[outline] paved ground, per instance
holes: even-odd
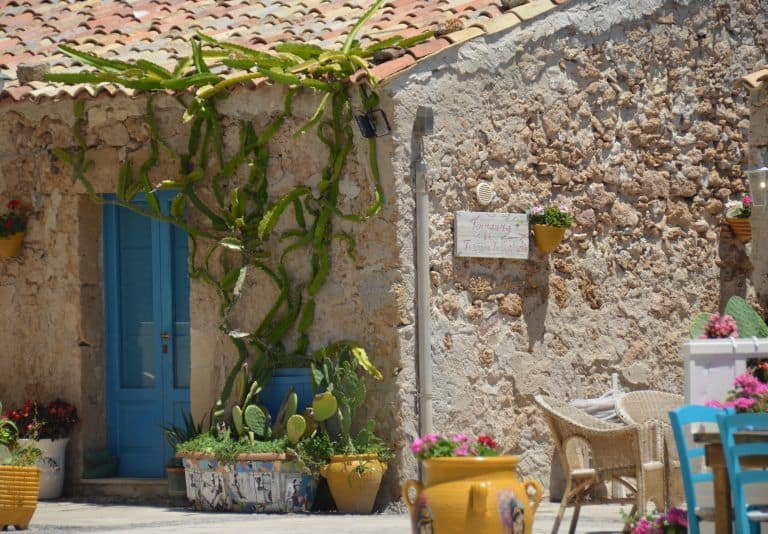
[[[200,513],[181,508],[170,508],[136,505],[117,505],[62,501],[39,503],[29,531],[37,533],[84,532],[145,532],[158,533],[199,532],[212,533],[263,532],[271,534],[340,534],[344,533],[365,534],[407,534],[410,529],[408,518],[404,515],[386,514],[367,516],[319,515],[260,515]],[[621,529],[619,506],[601,505],[586,507],[582,511],[577,532],[581,534],[617,532]],[[538,534],[549,533],[557,508],[557,504],[543,503],[537,514],[534,532]],[[560,532],[567,532],[568,524],[564,522]],[[568,512],[566,521],[571,520]]]

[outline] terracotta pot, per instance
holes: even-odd
[[[726,220],[729,224],[736,238],[743,243],[748,243],[751,239],[751,224],[748,218],[736,218],[726,217]]]
[[[386,471],[388,465],[380,462],[374,454],[364,455],[332,455],[330,464],[320,467],[320,474],[327,479],[330,490],[339,512],[343,513],[366,514],[372,513],[375,499],[379,489],[383,475]]]
[[[17,529],[26,530],[36,509],[39,489],[39,469],[35,466],[24,467],[18,466],[0,466],[0,530],[4,530],[9,526],[13,525]]]
[[[21,249],[24,236],[24,232],[19,232],[8,237],[0,238],[0,256],[10,258],[18,256]]]
[[[566,228],[557,227],[540,224],[532,224],[536,246],[543,252],[549,253],[555,250],[563,238]]]
[[[424,484],[414,480],[406,481],[402,488],[403,499],[410,511],[413,533],[432,532],[436,534],[458,534],[470,532],[474,534],[495,534],[500,533],[529,534],[533,532],[534,515],[543,495],[543,489],[540,483],[534,480],[518,481],[515,469],[519,459],[515,456],[493,457],[463,457],[437,458],[423,461]],[[532,488],[535,494],[532,500],[527,493]],[[411,494],[412,489],[416,494],[414,499]]]

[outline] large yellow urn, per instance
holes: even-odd
[[[413,534],[532,534],[534,515],[543,495],[542,485],[535,480],[518,481],[516,474],[517,456],[499,456],[495,457],[456,457],[434,458],[422,461],[424,484],[414,480],[406,481],[402,487],[403,499],[409,509]],[[529,496],[529,490],[533,490],[533,496]]]

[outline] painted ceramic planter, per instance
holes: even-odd
[[[240,455],[235,463],[222,463],[214,458],[195,453],[182,455],[185,470],[187,497],[196,509],[203,511],[256,512],[274,513],[287,512],[308,512],[314,502],[317,486],[317,478],[305,472],[298,462],[288,459],[285,455],[267,454]]]
[[[537,247],[544,253],[549,253],[555,250],[563,238],[566,228],[557,227],[540,224],[533,224],[534,239]]]
[[[532,534],[534,515],[544,493],[539,482],[534,480],[518,481],[515,469],[519,459],[515,456],[495,457],[465,457],[439,458],[423,461],[424,485],[414,480],[407,481],[403,486],[403,499],[409,509],[413,534],[457,534],[470,532],[474,534]],[[528,489],[535,491],[533,498],[529,498]]]
[[[19,232],[8,237],[0,238],[0,256],[7,258],[10,258],[18,256],[21,250],[23,240],[24,236],[24,232]]]
[[[36,447],[41,450],[42,454],[41,458],[37,461],[37,466],[40,470],[40,478],[39,499],[43,500],[48,499],[55,499],[61,497],[63,491],[63,487],[65,472],[65,454],[69,438],[56,439],[58,440],[44,439],[36,440],[24,439],[20,439],[19,442],[22,446],[31,446]]]
[[[13,526],[19,529],[26,530],[36,509],[40,479],[40,470],[36,467],[0,466],[0,530],[5,530],[8,526]]]
[[[730,226],[736,238],[745,244],[751,240],[751,224],[749,218],[736,218],[726,217],[726,220]]]
[[[380,462],[375,454],[367,454],[365,455],[333,455],[329,464],[321,467],[320,472],[328,481],[329,488],[336,504],[338,511],[342,513],[365,514],[372,513],[375,500],[384,474],[388,464]]]

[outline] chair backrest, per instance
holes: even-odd
[[[628,424],[639,423],[644,423],[650,420],[658,420],[666,424],[668,423],[668,413],[684,405],[684,400],[683,396],[666,392],[650,390],[628,392],[617,400],[617,410],[622,420]]]
[[[759,468],[753,469],[744,469],[742,462],[743,458],[759,456],[768,457],[768,436],[763,440],[736,443],[735,434],[740,431],[768,431],[768,415],[761,413],[744,413],[734,414],[732,408],[717,415],[717,420],[720,431],[723,451],[727,466],[737,532],[748,532],[747,507],[751,504],[768,504],[764,502],[758,503],[748,503],[745,497],[744,486],[752,484],[768,484],[768,471]]]
[[[698,531],[698,520],[695,514],[697,503],[695,485],[703,483],[712,483],[713,477],[711,472],[700,472],[694,473],[692,459],[704,456],[704,447],[687,447],[685,427],[693,424],[706,423],[716,423],[718,414],[723,413],[720,409],[696,405],[688,405],[673,410],[668,413],[680,462],[680,467],[683,483],[689,519],[689,525],[694,533]]]

